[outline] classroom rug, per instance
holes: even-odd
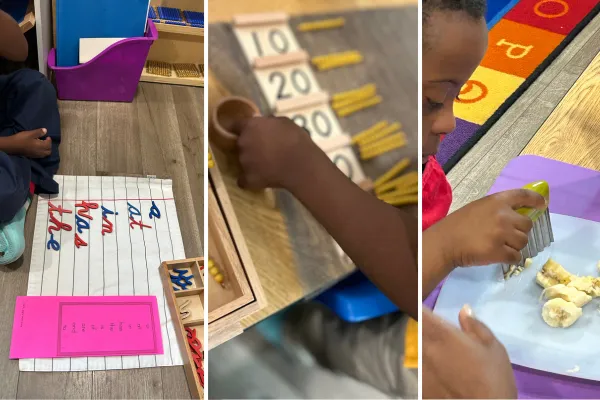
[[[593,18],[600,10],[600,0],[489,0],[486,18],[489,30],[489,46],[483,61],[461,90],[459,99],[455,100],[454,109],[457,120],[456,130],[443,138],[437,157],[446,172],[450,171],[459,161],[484,135]]]

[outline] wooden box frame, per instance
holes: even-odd
[[[161,23],[155,23],[159,37],[151,47],[147,60],[160,61],[170,63],[191,63],[197,65],[204,64],[204,28],[199,28],[186,26],[172,25]],[[199,78],[189,77],[178,77],[173,70],[171,77],[148,74],[145,67],[141,76],[141,81],[159,83],[203,87],[204,85],[204,75]],[[151,0],[149,4],[153,7],[159,6],[172,7],[191,11],[204,12],[204,2],[197,0]]]
[[[204,312],[204,257],[180,260],[163,262],[160,267],[160,274],[166,295],[168,305],[174,322],[178,343],[182,353],[182,357],[184,361],[184,368],[190,391],[192,398],[199,399],[203,399],[204,395],[204,390],[202,385],[196,372],[196,367],[187,338],[186,327],[196,328],[197,336],[202,344],[203,353],[205,349],[204,338],[204,329],[205,325]],[[177,268],[184,268],[189,269],[192,273],[194,281],[194,287],[192,288],[175,291],[170,276],[170,272]],[[184,299],[188,297],[194,297],[199,298],[199,302],[190,307],[191,314],[190,316],[191,320],[182,320],[180,313],[178,299]]]
[[[244,318],[262,309],[266,304],[264,293],[257,273],[248,250],[224,183],[216,162],[209,172],[208,219],[209,241],[208,245],[209,255],[224,276],[225,290],[210,276],[208,286],[208,325],[209,349],[213,348],[242,333],[243,329],[240,322]]]

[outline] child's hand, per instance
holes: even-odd
[[[240,187],[254,190],[269,187],[279,187],[289,189],[296,177],[304,172],[303,166],[311,162],[311,158],[319,149],[313,144],[308,133],[288,118],[280,117],[256,117],[241,121],[233,129],[239,136],[237,143],[239,154],[239,161],[243,171],[238,182]]]
[[[437,224],[430,228],[434,230],[436,243],[443,247],[442,251],[446,259],[454,266],[488,265],[495,263],[516,263],[520,261],[521,257],[520,251],[527,245],[528,240],[527,233],[532,229],[532,221],[528,217],[518,214],[515,210],[522,207],[541,208],[545,206],[545,199],[540,195],[532,191],[523,189],[516,189],[487,196],[470,204],[451,214]]]
[[[7,154],[24,156],[30,158],[43,158],[49,156],[52,150],[52,141],[49,136],[42,140],[41,138],[46,135],[47,131],[45,128],[21,132],[9,137],[1,138],[3,139],[1,147]]]
[[[517,391],[511,364],[507,352],[488,327],[474,317],[467,306],[459,314],[460,330],[451,325],[424,307],[422,316],[423,332],[423,398],[453,398],[457,399],[484,398],[517,399]]]

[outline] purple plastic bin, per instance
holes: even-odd
[[[56,50],[52,48],[48,56],[48,66],[55,74],[58,96],[62,100],[106,101],[125,102],[132,102],[151,46],[158,37],[158,33],[152,21],[148,20],[147,32],[144,37],[124,39],[112,45],[87,63],[70,67],[56,67]]]

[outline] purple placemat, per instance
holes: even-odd
[[[537,156],[525,155],[516,158],[510,162],[501,173],[488,193],[489,194],[521,187],[526,184],[539,180],[546,180],[550,187],[550,212],[600,222],[600,172]],[[515,376],[520,398],[568,398],[572,399],[595,398],[600,398],[600,382],[575,378],[531,369],[513,364]],[[423,304],[430,308],[434,307],[442,286],[443,281],[430,295]]]

